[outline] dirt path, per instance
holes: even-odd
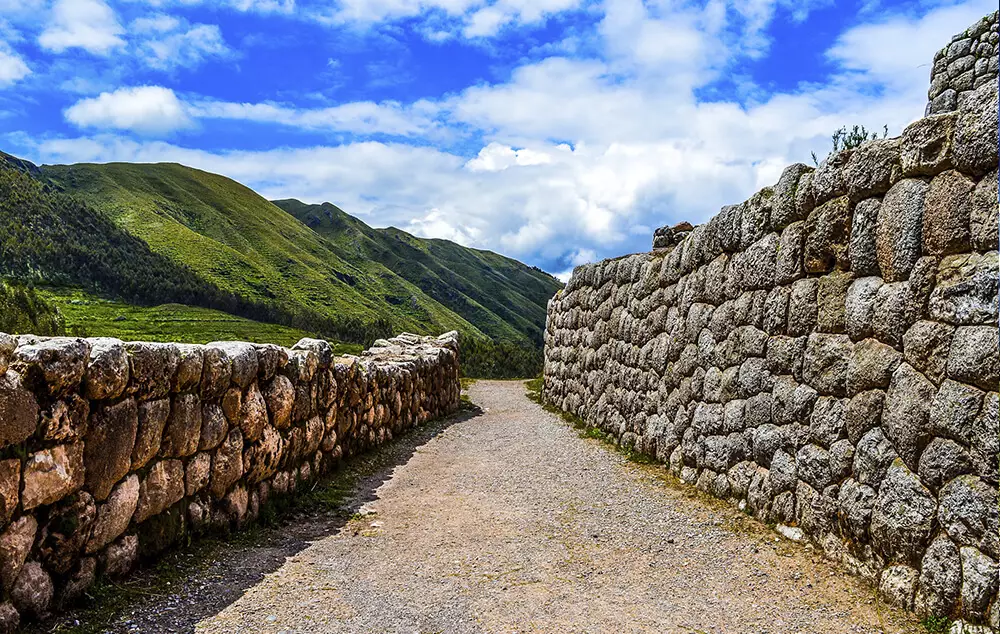
[[[521,383],[480,381],[469,392],[484,413],[453,424],[421,446],[375,492],[376,499],[365,506],[375,514],[352,519],[337,532],[312,543],[222,611],[198,624],[195,631],[214,634],[244,632],[584,632],[841,633],[915,631],[912,621],[885,607],[876,609],[870,589],[802,547],[776,538],[775,534],[731,508],[711,503],[661,480],[662,468],[634,465],[595,441],[581,440],[575,430],[527,399]]]

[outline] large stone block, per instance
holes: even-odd
[[[845,177],[845,170],[855,150],[847,149],[830,154],[812,174],[811,186],[815,199],[815,204],[819,206],[834,198],[847,195],[847,185]]]
[[[902,360],[902,354],[891,347],[872,339],[866,339],[854,345],[847,371],[847,392],[852,395],[869,390],[889,388],[892,377]]]
[[[200,389],[202,398],[207,400],[220,397],[230,387],[232,372],[232,360],[225,349],[211,344],[205,346],[202,351],[203,365]]]
[[[883,413],[882,426],[887,436],[892,440],[894,447],[911,471],[917,469],[920,448],[925,444],[929,433],[929,415],[932,401],[937,391],[933,384],[908,364],[902,362],[892,376],[892,380],[887,392]]]
[[[948,325],[925,320],[917,322],[907,330],[903,338],[903,348],[907,362],[934,382],[939,383],[945,378],[952,337],[955,329]]]
[[[108,498],[106,502],[97,508],[97,517],[90,537],[86,545],[86,553],[94,553],[103,548],[119,537],[127,530],[137,506],[139,495],[139,478],[133,474],[117,485]]]
[[[787,331],[789,335],[794,337],[809,335],[816,328],[818,310],[817,299],[819,281],[815,278],[807,278],[799,280],[792,284],[789,300],[788,315],[788,324]]]
[[[874,317],[875,305],[877,294],[884,282],[878,277],[863,277],[853,281],[848,288],[845,299],[845,325],[847,333],[854,341],[869,337],[873,334],[872,323]]]
[[[876,242],[878,218],[882,203],[880,198],[868,198],[857,203],[852,214],[849,246],[848,253],[851,269],[857,276],[880,276]]]
[[[8,592],[14,584],[31,550],[36,538],[38,523],[33,515],[25,515],[13,522],[0,536],[0,587],[4,592]]]
[[[960,596],[960,602],[962,609],[962,616],[973,622],[985,622],[990,604],[996,601],[1000,577],[996,561],[974,548],[964,546],[960,551],[962,563],[962,588]]]
[[[925,181],[910,178],[900,181],[891,188],[883,200],[879,213],[876,234],[876,248],[879,267],[885,280],[889,282],[895,282],[907,279],[914,265],[921,255],[924,203],[929,186]]]
[[[952,168],[952,145],[957,117],[953,112],[923,118],[916,121],[905,129],[901,138],[901,165],[904,177],[909,178],[917,176],[932,176]]]
[[[28,457],[24,467],[24,484],[21,496],[22,508],[27,511],[43,505],[51,504],[76,491],[84,485],[84,449],[81,442],[68,445],[61,445],[48,449],[38,451]]]
[[[232,429],[224,442],[213,454],[210,490],[215,499],[222,499],[230,487],[238,481],[243,474],[243,437],[239,429]]]
[[[999,398],[997,392],[991,392],[986,394],[978,416],[973,420],[969,433],[969,445],[973,463],[975,469],[982,479],[996,486],[998,482],[998,461],[997,457],[1000,453],[1000,425],[998,421]]]
[[[998,207],[998,173],[995,169],[977,183],[972,196],[970,215],[970,229],[971,243],[973,248],[980,251],[998,250],[998,218],[1000,214]]]
[[[48,509],[40,528],[35,550],[36,558],[51,572],[58,575],[67,575],[80,557],[96,518],[96,507],[92,496],[84,490],[65,498]]]
[[[921,572],[916,599],[917,609],[931,614],[951,614],[959,597],[962,574],[960,554],[957,546],[945,535],[939,535],[929,546],[921,561]]]
[[[128,392],[144,400],[163,398],[171,392],[180,362],[180,352],[176,344],[164,343],[132,342],[125,344],[130,360],[131,380],[129,384]]]
[[[968,451],[960,445],[950,440],[942,438],[934,438],[927,446],[921,455],[918,466],[918,473],[923,483],[933,491],[937,491],[943,485],[954,478],[969,473],[972,469],[972,463]]]
[[[77,390],[83,378],[89,354],[89,346],[83,339],[58,337],[20,346],[15,350],[11,367],[23,376],[26,384],[40,392],[56,398]]]
[[[86,486],[98,501],[103,501],[110,493],[113,486],[130,471],[132,454],[135,447],[138,427],[138,409],[134,399],[128,398],[117,403],[99,406],[92,412],[90,430],[85,441],[84,461],[86,469]]]
[[[942,259],[937,274],[937,285],[929,297],[928,308],[931,319],[957,325],[996,324],[998,309],[998,290],[1000,286],[998,279],[998,259],[996,250],[985,254],[975,253],[951,256]]]
[[[854,277],[850,272],[836,271],[820,278],[817,295],[817,328],[820,332],[831,333],[842,333],[846,330],[845,307],[847,294]]]
[[[40,619],[48,616],[54,593],[54,586],[50,576],[38,562],[29,562],[23,566],[19,575],[10,591],[10,598],[12,603],[19,612]]]
[[[39,419],[39,405],[34,395],[23,383],[19,374],[11,370],[0,376],[0,448],[15,444],[21,443],[35,433]]]
[[[774,188],[774,195],[772,200],[771,219],[771,229],[779,230],[796,221],[805,219],[805,215],[799,216],[799,209],[796,204],[796,196],[802,176],[812,172],[814,168],[798,163],[786,167]]]
[[[845,396],[847,392],[847,372],[853,349],[849,336],[815,333],[809,336],[803,367],[803,377],[805,382],[821,393],[836,396]]]
[[[903,339],[909,327],[919,318],[919,307],[914,299],[912,288],[909,282],[896,282],[881,285],[876,293],[874,311],[872,317],[872,333],[879,339],[898,348],[903,344]]]
[[[856,148],[849,159],[843,173],[848,193],[854,201],[885,193],[901,176],[902,171],[900,163],[901,141],[895,137],[869,141]]]
[[[151,401],[145,401],[138,404],[137,409],[137,426],[136,441],[131,456],[131,470],[138,470],[147,464],[158,452],[160,448],[164,429],[171,410],[170,400],[165,398]]]
[[[171,388],[171,392],[180,393],[198,389],[201,382],[204,362],[203,357],[202,346],[189,344],[177,344],[178,354],[178,365]]]
[[[223,352],[225,356],[229,358],[231,370],[230,378],[233,384],[242,389],[246,388],[256,379],[259,367],[256,348],[253,344],[242,342],[213,342],[206,346]]]
[[[997,168],[998,160],[998,150],[996,140],[998,128],[998,84],[995,78],[976,89],[974,94],[960,104],[960,111],[955,126],[953,141],[953,161],[955,168],[965,173],[977,176],[981,176]]]
[[[869,431],[880,426],[881,422],[885,396],[884,392],[879,390],[866,391],[851,397],[847,405],[845,415],[848,437],[852,444],[857,445],[865,434]]]
[[[873,506],[870,530],[873,545],[887,560],[919,564],[927,545],[932,537],[935,524],[936,499],[920,482],[919,478],[908,469],[900,460],[896,460],[889,468],[880,486],[878,495]]]
[[[152,517],[157,515],[181,500],[185,494],[185,474],[183,462],[179,460],[162,460],[155,463],[141,483],[134,518],[137,523],[141,523]]]
[[[849,260],[850,221],[851,204],[848,197],[842,196],[825,203],[813,210],[806,220],[806,234],[804,254],[804,268],[807,273],[825,273],[836,267],[845,270],[850,269]]]
[[[956,478],[945,485],[940,492],[940,501],[937,516],[941,526],[956,543],[965,546],[973,546],[995,557],[1000,556],[998,552],[998,540],[1000,540],[1000,527],[998,519],[998,501],[996,488],[971,475],[964,475]]]
[[[949,170],[938,175],[931,181],[925,200],[923,223],[923,252],[935,255],[943,255],[967,251],[970,246],[970,221],[972,193],[976,183],[956,170]]]
[[[90,351],[85,373],[83,377],[82,391],[85,398],[93,400],[111,399],[119,397],[128,385],[130,368],[129,361],[124,344],[120,340],[108,338],[89,339]]]
[[[947,369],[948,376],[956,380],[972,384],[987,390],[995,390],[1000,382],[1000,359],[998,355],[998,328],[991,326],[968,326],[956,329],[949,354]]]
[[[225,438],[228,433],[229,428],[227,419],[222,409],[219,405],[212,403],[202,405],[202,419],[201,430],[199,438],[199,450],[204,451],[216,448]]]
[[[173,397],[170,414],[164,430],[160,453],[163,457],[184,457],[195,454],[199,447],[200,435],[203,419],[202,407],[200,399],[197,394],[183,394]]]

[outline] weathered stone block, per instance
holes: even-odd
[[[919,321],[906,331],[903,340],[903,347],[905,356],[908,363],[936,383],[940,383],[946,375],[947,365],[954,327],[930,321]]]
[[[970,248],[970,221],[972,192],[975,186],[973,181],[959,172],[950,169],[934,177],[930,184],[925,201],[923,223],[923,252],[935,255],[942,255],[965,252]]]
[[[980,251],[998,250],[998,217],[1000,213],[998,206],[998,173],[995,169],[987,175],[981,179],[974,190],[971,201],[970,220],[970,229],[971,243],[973,248]]]
[[[89,346],[83,339],[57,337],[18,347],[15,351],[11,367],[22,375],[26,384],[39,391],[56,398],[77,390],[83,378],[89,353]]]
[[[917,320],[919,313],[918,307],[915,302],[910,284],[906,282],[895,282],[881,285],[876,293],[874,311],[872,317],[872,330],[875,337],[897,348],[903,345],[903,338],[909,327]]]
[[[826,158],[812,174],[811,185],[815,200],[815,204],[819,206],[834,198],[847,195],[847,184],[845,178],[845,170],[855,150],[848,149],[833,153]]]
[[[108,338],[89,339],[90,352],[83,378],[82,391],[85,398],[93,400],[111,399],[119,397],[127,386],[129,379],[129,361],[124,344],[120,340]]]
[[[855,275],[862,276],[879,276],[880,272],[877,255],[877,247],[876,242],[878,217],[882,203],[880,198],[868,198],[857,203],[852,214],[848,255],[851,268]]]
[[[952,168],[952,145],[957,117],[953,112],[926,117],[915,122],[905,129],[901,138],[901,165],[904,178],[910,178],[916,176],[933,176]],[[954,92],[949,96],[954,103]]]
[[[929,297],[928,307],[931,319],[957,325],[974,325],[996,323],[998,311],[998,291],[1000,287],[998,280],[998,259],[996,250],[985,254],[973,253],[946,257],[942,259],[937,275],[937,285]]]
[[[124,344],[130,359],[131,377],[128,392],[144,400],[159,399],[168,395],[174,383],[180,361],[180,352],[176,344],[139,342],[132,342]]]
[[[854,279],[853,275],[848,272],[836,271],[820,278],[817,295],[818,310],[817,315],[817,328],[820,332],[831,333],[844,333],[846,328],[845,310],[847,293]]]
[[[204,451],[214,449],[223,441],[228,433],[229,428],[227,420],[222,408],[216,404],[209,403],[202,406],[202,420],[199,441],[199,450]]]
[[[935,614],[951,614],[960,593],[962,572],[960,555],[957,546],[944,535],[940,535],[931,543],[922,559],[921,572],[916,600],[916,609]]]
[[[873,334],[872,323],[874,315],[877,294],[884,282],[878,277],[864,277],[853,281],[848,288],[844,302],[844,317],[847,334],[855,341],[869,337]]]
[[[196,394],[180,394],[173,398],[169,417],[164,430],[160,453],[163,457],[185,457],[193,454],[198,451],[203,417],[202,407],[200,399]]]
[[[936,387],[908,364],[902,363],[893,374],[891,383],[887,392],[883,413],[882,426],[887,436],[891,439],[896,450],[908,467],[916,471],[920,451],[929,433],[929,420],[930,404],[936,393]]]
[[[185,487],[186,495],[193,496],[208,486],[210,480],[212,463],[211,454],[207,452],[202,452],[197,454],[189,460],[185,468]]]
[[[995,390],[1000,380],[1000,358],[998,358],[998,331],[996,327],[986,326],[969,326],[956,329],[949,354],[947,372],[950,378],[972,384],[987,390]]]
[[[973,475],[962,475],[952,480],[942,487],[940,494],[940,501],[937,516],[941,526],[956,543],[965,546],[973,546],[993,556],[998,556],[998,540],[1000,540],[1000,522],[998,518],[997,490]]]
[[[972,463],[968,452],[961,446],[950,440],[942,438],[934,438],[927,446],[921,455],[918,466],[918,473],[923,483],[932,490],[936,491],[947,482],[958,476],[968,473],[972,470]]]
[[[885,396],[884,392],[878,390],[864,391],[852,397],[847,404],[845,415],[848,437],[852,444],[858,444],[863,436],[870,430],[880,426]]]
[[[162,436],[171,408],[170,399],[158,399],[158,400],[140,402],[137,407],[137,426],[136,441],[131,454],[131,470],[137,470],[146,465],[158,452],[161,445]]]
[[[162,460],[155,463],[143,480],[139,488],[138,500],[134,516],[135,523],[141,523],[152,517],[157,515],[181,500],[185,494],[185,475],[183,462],[179,460]]]
[[[96,516],[96,507],[92,496],[85,491],[80,491],[61,500],[49,509],[41,526],[35,549],[36,556],[49,572],[59,575],[66,575],[73,567],[74,563],[80,556],[94,523]]]
[[[225,349],[210,344],[205,346],[202,351],[203,365],[200,389],[202,398],[206,400],[220,397],[230,386],[232,373],[232,361]]]
[[[23,509],[27,511],[43,505],[51,504],[76,491],[84,484],[84,448],[80,442],[68,445],[61,445],[48,449],[38,451],[28,457],[24,467],[24,483],[21,499]]]
[[[889,282],[896,282],[906,280],[921,253],[924,207],[924,202],[929,186],[925,181],[909,178],[900,181],[891,188],[883,200],[879,213],[876,234],[876,248],[879,267],[885,280]]]
[[[994,79],[978,87],[971,97],[963,101],[955,126],[953,142],[953,161],[955,168],[967,174],[981,176],[997,168],[998,158],[997,145],[994,141],[998,127],[998,81]]]
[[[268,421],[267,405],[263,396],[255,384],[249,387],[244,397],[239,418],[239,426],[245,439],[249,442],[253,442],[259,439]]]
[[[998,588],[998,566],[996,561],[974,548],[964,546],[960,551],[962,563],[962,588],[960,596],[962,611],[962,616],[974,622],[985,622],[991,601],[996,599]]]
[[[86,545],[86,553],[94,553],[103,548],[123,534],[127,529],[135,512],[139,496],[139,478],[133,474],[117,485],[109,496],[106,502],[98,507],[96,521],[91,535]]]
[[[881,486],[873,508],[870,530],[873,544],[888,560],[918,564],[933,533],[937,503],[932,494],[922,485],[917,477],[899,459],[890,466]]]
[[[85,442],[84,461],[86,469],[86,486],[98,501],[103,501],[110,493],[113,486],[129,472],[131,465],[131,457],[136,444],[138,424],[138,409],[134,399],[128,398],[115,404],[99,406],[92,412],[90,430]]]
[[[817,298],[819,282],[816,278],[806,278],[799,280],[792,284],[788,312],[788,325],[787,332],[791,337],[810,335],[816,326],[818,309]]]
[[[845,396],[847,392],[846,385],[847,372],[851,355],[853,351],[853,345],[847,335],[837,335],[814,333],[808,339],[803,367],[803,379],[811,386],[821,393],[836,396]]]
[[[230,380],[241,389],[245,389],[256,379],[259,367],[256,348],[253,344],[242,342],[213,342],[205,347],[222,351],[229,360],[231,369]]]
[[[825,203],[813,210],[806,220],[806,234],[804,254],[804,268],[807,273],[825,273],[836,267],[845,271],[850,268],[849,261],[850,220],[851,205],[849,198],[844,195]]]
[[[35,433],[39,418],[39,406],[34,395],[23,383],[19,374],[11,370],[0,376],[0,448],[22,442]]]
[[[865,339],[854,345],[847,371],[847,392],[852,395],[869,390],[889,388],[892,377],[902,360],[902,354],[889,346],[872,339]]]
[[[38,525],[36,519],[31,515],[25,515],[13,522],[0,536],[0,587],[5,592],[9,592],[18,577],[35,541]]]
[[[50,577],[38,562],[29,562],[23,566],[21,571],[10,592],[11,602],[20,613],[30,615],[40,620],[48,616],[54,593],[54,587]]]
[[[210,490],[215,499],[222,499],[230,487],[238,481],[243,474],[243,437],[239,429],[232,429],[223,443],[213,454]]]
[[[179,393],[197,389],[201,384],[203,365],[203,349],[201,345],[177,344],[178,354],[178,365],[171,388],[172,392]]]
[[[901,142],[897,137],[869,141],[856,148],[850,157],[844,170],[843,175],[848,193],[853,200],[860,200],[872,196],[884,194],[901,176],[902,171],[900,162]]]
[[[772,200],[771,217],[771,229],[779,230],[798,220],[803,220],[807,214],[799,216],[799,209],[796,204],[796,196],[802,176],[812,172],[814,168],[798,163],[786,167],[774,188],[774,195]]]

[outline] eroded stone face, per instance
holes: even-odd
[[[39,420],[39,406],[34,394],[24,385],[19,374],[11,372],[0,375],[0,448],[22,442],[34,433]]]
[[[62,445],[36,452],[28,457],[24,467],[24,484],[21,499],[24,510],[30,510],[42,505],[52,504],[82,487],[84,483],[84,447],[80,442],[68,445]]]
[[[114,485],[129,472],[138,429],[138,408],[134,399],[127,398],[115,404],[100,406],[92,412],[90,428],[85,444],[84,457],[87,487],[100,502],[106,499]]]

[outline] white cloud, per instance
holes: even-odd
[[[6,43],[0,41],[0,87],[9,85],[27,76],[31,73],[31,69],[17,53],[10,49]]]
[[[192,122],[184,106],[171,89],[156,86],[142,86],[130,88],[122,88],[112,92],[105,92],[96,97],[80,100],[64,112],[67,121],[79,127],[130,131],[141,134],[166,134],[191,126]]]
[[[768,0],[736,8],[716,0],[698,5],[608,0],[592,58],[582,59],[562,55],[524,63],[503,83],[477,85],[437,101],[348,103],[330,108],[305,108],[279,103],[237,103],[200,99],[185,103],[172,93],[159,96],[173,105],[177,128],[198,120],[221,119],[274,123],[303,129],[418,138],[422,144],[438,135],[465,135],[462,153],[398,143],[355,142],[333,147],[284,148],[261,152],[192,150],[165,143],[99,136],[47,141],[33,150],[41,160],[172,160],[235,177],[269,197],[295,197],[312,202],[330,200],[377,226],[395,225],[416,233],[496,250],[562,271],[586,261],[648,247],[650,227],[681,221],[704,222],[723,205],[737,202],[776,180],[785,165],[829,150],[829,134],[840,126],[856,123],[896,133],[922,113],[932,51],[988,10],[981,0],[929,11],[921,16],[882,16],[844,32],[827,55],[835,71],[823,83],[805,84],[779,93],[740,103],[731,97],[701,102],[696,90],[739,59],[766,51],[765,24],[790,5]],[[122,117],[111,104],[90,104],[69,120],[86,127],[141,130],[141,116]],[[435,7],[460,19],[473,10],[458,0],[450,4],[380,0],[369,4],[347,2],[342,7],[393,15]],[[929,39],[924,50],[904,54],[903,42]]]
[[[189,110],[193,117],[205,119],[226,119],[278,124],[310,130],[321,130],[366,135],[382,134],[396,136],[414,136],[431,134],[437,125],[435,120],[440,108],[430,101],[419,101],[405,106],[397,102],[354,102],[332,107],[313,109],[303,109],[268,103],[242,103],[203,101],[191,105]]]
[[[222,58],[233,54],[227,46],[217,25],[197,24],[191,26],[171,16],[157,16],[138,20],[132,24],[132,31],[138,34],[150,34],[139,46],[139,55],[147,65],[155,69],[168,70],[179,67],[194,68],[208,58]]]
[[[121,36],[124,30],[119,23],[114,11],[102,0],[56,0],[48,24],[37,40],[42,47],[53,52],[60,53],[72,48],[80,48],[97,55],[106,55],[113,49],[123,46],[125,43]]]

